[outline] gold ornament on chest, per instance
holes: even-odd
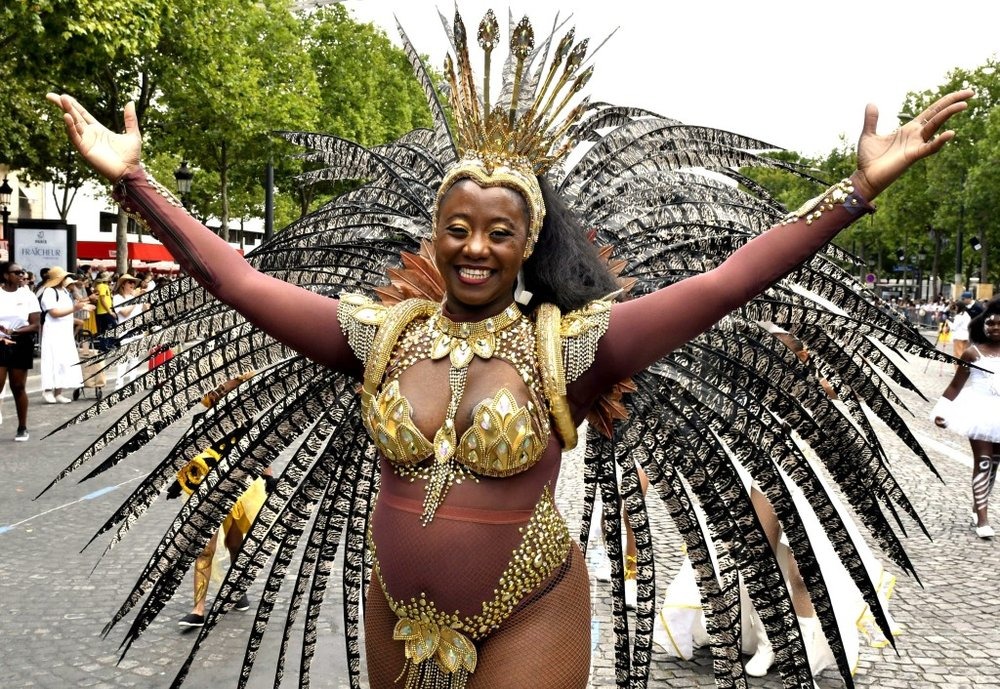
[[[394,356],[388,379],[364,406],[364,418],[369,431],[397,475],[412,480],[419,478],[427,481],[422,522],[428,524],[452,485],[474,476],[505,477],[527,470],[541,458],[549,432],[547,417],[530,398],[532,373],[534,366],[534,332],[515,303],[494,317],[473,323],[455,323],[437,310],[408,334],[402,333],[401,347]],[[421,360],[442,360],[448,358],[449,399],[442,423],[430,441],[413,421],[413,408],[400,390],[400,375],[405,368]],[[498,357],[513,365],[529,388],[529,398],[522,406],[508,387],[501,385],[490,398],[482,399],[471,411],[470,426],[459,436],[455,417],[465,394],[471,362],[476,357],[486,360]],[[434,458],[429,466],[424,462],[430,457]]]
[[[521,310],[513,303],[500,314],[475,323],[455,323],[440,313],[429,318],[428,325],[432,338],[429,358],[436,360],[449,356],[453,367],[458,369],[466,367],[476,355],[485,360],[492,358],[497,349],[497,335],[521,319]]]

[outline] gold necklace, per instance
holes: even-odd
[[[484,359],[490,359],[496,350],[496,336],[521,319],[521,312],[516,303],[511,303],[502,313],[477,322],[456,323],[444,316],[440,306],[428,320],[427,325],[433,339],[429,356],[436,360],[448,355],[450,359],[449,384],[451,394],[443,425],[435,434],[433,444],[435,462],[430,471],[423,505],[422,524],[426,526],[432,519],[438,507],[443,501],[450,487],[462,475],[462,468],[453,461],[458,444],[454,419],[465,390],[468,374],[468,365],[476,355]]]
[[[484,359],[491,358],[496,349],[496,335],[505,330],[518,321],[522,315],[517,303],[511,303],[505,310],[498,314],[477,322],[463,322],[457,323],[445,317],[440,307],[427,323],[433,338],[430,353],[431,358],[435,360],[450,356],[452,366],[457,369],[464,369],[476,355]]]

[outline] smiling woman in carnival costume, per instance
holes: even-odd
[[[588,507],[599,485],[609,534],[617,533],[621,505],[610,462],[623,465],[622,489],[638,539],[638,620],[632,657],[627,653],[627,629],[616,629],[618,682],[645,681],[652,624],[652,555],[634,467],[638,460],[669,505],[700,569],[696,530],[686,527],[682,478],[705,507],[727,552],[719,567],[738,568],[777,649],[777,665],[790,681],[811,678],[780,571],[720,453],[689,451],[715,438],[770,463],[760,451],[777,436],[739,433],[767,417],[718,425],[739,395],[715,374],[700,383],[719,404],[696,409],[697,367],[670,374],[679,358],[717,336],[721,318],[733,347],[747,342],[731,312],[742,307],[786,327],[808,307],[790,297],[779,282],[795,270],[820,294],[847,281],[822,282],[833,269],[802,266],[843,228],[873,209],[872,200],[914,162],[936,152],[954,135],[940,129],[972,93],[949,93],[891,135],[876,135],[877,111],[866,109],[856,172],[777,223],[777,206],[734,168],[767,163],[750,151],[767,145],[728,133],[683,126],[650,113],[578,100],[594,68],[587,65],[587,44],[566,31],[537,42],[527,18],[513,26],[501,84],[489,80],[500,27],[489,12],[476,35],[485,57],[481,90],[474,80],[464,24],[456,12],[451,35],[455,54],[445,65],[453,117],[450,123],[412,46],[405,47],[429,97],[435,127],[371,152],[333,137],[288,134],[288,139],[313,146],[336,175],[370,180],[277,236],[247,260],[195,219],[142,169],[135,108],[126,106],[124,134],[109,132],[69,95],[48,96],[63,111],[69,137],[90,164],[114,185],[115,198],[164,243],[194,281],[152,292],[153,310],[174,318],[155,338],[206,338],[98,406],[103,409],[154,384],[165,403],[147,420],[130,413],[138,446],[181,412],[184,385],[225,379],[247,364],[262,371],[191,431],[107,527],[140,513],[191,448],[249,418],[256,425],[198,486],[112,624],[149,594],[129,633],[129,644],[163,606],[242,488],[293,438],[301,442],[258,517],[199,637],[239,598],[269,557],[275,560],[264,587],[275,591],[314,510],[289,615],[308,597],[306,626],[314,625],[334,553],[345,534],[347,637],[352,683],[357,685],[358,598],[363,595],[369,683],[373,687],[584,687],[590,658],[590,607],[585,559],[553,501],[563,452],[576,446],[579,424],[633,414],[628,424],[603,424],[611,440],[588,439]],[[873,501],[891,499],[912,511],[870,454],[839,474],[882,542],[906,562]],[[754,473],[784,524],[807,584],[824,600],[822,583],[777,472],[758,467]],[[716,669],[720,687],[742,678],[738,650],[725,631],[735,590],[716,587],[708,596],[716,615]],[[926,352],[904,325],[884,315],[880,331],[905,351]],[[740,179],[753,194],[682,168],[688,164]],[[872,438],[841,440],[829,461],[841,463],[852,446],[864,455]],[[415,250],[427,238],[435,269],[409,255],[399,271],[399,249]],[[616,302],[622,261],[636,283],[630,299]],[[616,600],[621,601],[621,557],[611,538]],[[575,145],[592,144],[569,172],[560,168]],[[244,671],[253,664],[263,627],[254,625]],[[836,629],[820,602],[816,611],[837,652]],[[786,470],[811,490],[814,484],[785,453]],[[851,291],[859,317],[882,311]],[[596,232],[597,244],[616,243],[611,264],[588,237]],[[274,598],[266,592],[257,614],[266,623]],[[313,652],[314,633],[303,645],[304,671]],[[666,228],[684,228],[668,252]],[[758,368],[735,384],[769,378]],[[840,556],[851,561],[851,545],[838,540]],[[105,433],[95,447],[125,431]],[[222,364],[198,358],[216,352]],[[392,287],[377,277],[389,270]]]

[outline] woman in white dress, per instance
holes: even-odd
[[[63,393],[82,387],[82,371],[74,336],[74,312],[93,306],[84,300],[76,301],[67,289],[75,281],[63,268],[56,266],[51,268],[39,292],[39,301],[44,318],[40,351],[40,370],[43,401],[50,404],[72,402],[72,397]]]

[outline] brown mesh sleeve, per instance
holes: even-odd
[[[613,305],[608,330],[599,343],[594,363],[578,380],[568,387],[568,395],[574,408],[574,418],[581,419],[595,398],[617,382],[631,376],[709,328],[725,315],[746,303],[803,263],[857,217],[856,213],[837,205],[808,224],[804,220],[775,226],[746,244],[715,269],[680,281],[645,296]]]
[[[235,309],[255,325],[296,351],[318,362],[354,375],[360,375],[361,363],[353,354],[337,320],[338,301],[258,272],[230,245],[187,213],[173,197],[142,169],[124,175],[115,186],[114,197],[128,213],[136,215],[168,249],[185,271],[217,298]]]

